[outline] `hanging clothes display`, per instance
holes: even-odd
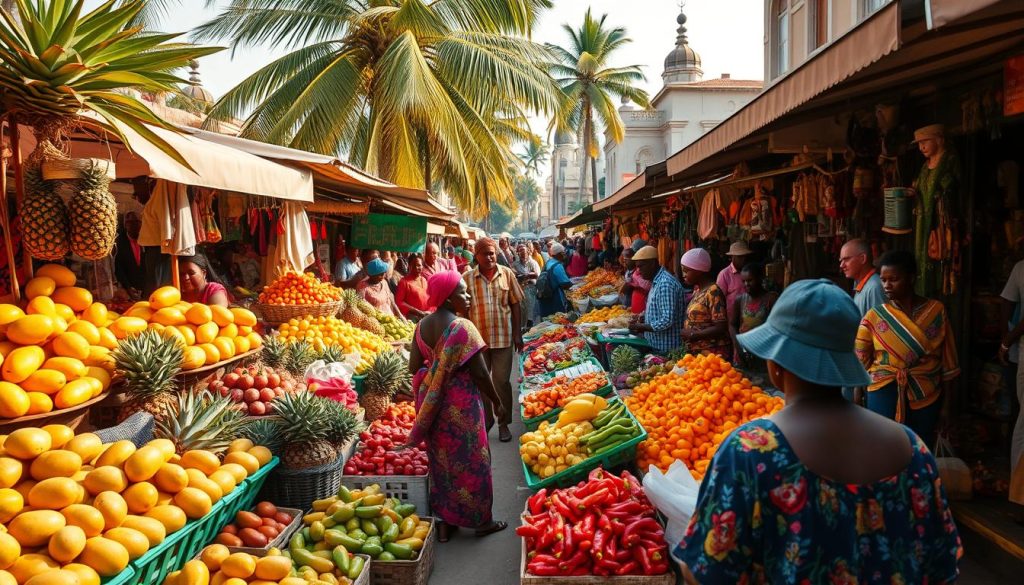
[[[142,224],[138,241],[141,246],[160,246],[162,253],[177,255],[194,255],[197,242],[186,186],[178,183],[173,183],[163,180],[158,180],[142,213]]]
[[[219,206],[219,214],[221,221],[221,228],[222,241],[228,242],[241,240],[243,235],[243,217],[245,213],[245,199],[242,195],[228,194],[221,194],[217,199]]]
[[[721,224],[721,220],[724,215],[722,207],[721,195],[719,189],[712,189],[705,194],[701,204],[697,227],[697,234],[700,239],[705,240],[718,238],[718,231]]]
[[[748,239],[755,240],[763,240],[771,238],[777,226],[781,224],[781,215],[777,201],[764,186],[759,183],[755,187],[754,196],[743,203],[739,217],[739,224],[748,233]]]
[[[954,241],[952,223],[949,213],[958,193],[960,176],[959,163],[955,154],[946,149],[934,169],[930,169],[927,164],[923,164],[915,185],[917,193],[915,237],[914,251],[918,261],[918,274],[915,287],[917,294],[924,296],[935,296],[938,292],[951,289],[950,281],[953,274],[953,260],[950,256]]]

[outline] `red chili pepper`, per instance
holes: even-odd
[[[541,576],[558,576],[562,574],[557,565],[536,564],[532,563],[527,565],[527,572],[534,575]]]
[[[532,496],[528,501],[528,506],[531,514],[536,515],[541,513],[547,495],[547,488],[543,488]]]
[[[559,494],[555,493],[551,498],[552,507],[559,514],[566,519],[576,521],[578,518],[573,509],[568,506],[562,499]]]
[[[650,575],[654,574],[652,564],[647,550],[642,547],[634,547],[632,551],[634,559],[639,562],[643,570],[643,575]]]
[[[592,506],[596,506],[599,504],[606,502],[609,496],[609,492],[607,488],[601,488],[581,500],[577,509],[584,510]]]
[[[636,560],[631,560],[620,566],[618,570],[615,571],[615,574],[620,576],[634,574],[640,567]]]
[[[584,517],[581,526],[581,532],[588,540],[592,540],[596,529],[596,519],[594,513],[590,512]]]
[[[641,538],[637,544],[649,550],[661,550],[665,548],[666,544],[663,538],[657,539]]]
[[[627,501],[617,504],[615,504],[605,509],[604,514],[611,518],[631,518],[640,515],[643,511],[643,507],[639,502],[633,501]]]
[[[605,541],[609,535],[604,529],[599,529],[595,534],[591,548],[593,558],[598,561],[602,560],[604,553]]]
[[[599,530],[611,531],[611,524],[610,520],[606,514],[605,515],[601,515],[597,522],[597,526]]]
[[[588,479],[592,481],[595,480],[601,479],[605,477],[605,470],[601,467],[597,467],[591,471],[588,475]]]
[[[660,530],[660,526],[654,518],[647,517],[636,520],[627,525],[624,530],[622,537],[623,544],[627,547],[633,547],[641,538],[640,532],[644,530]]]
[[[574,569],[570,574],[572,576],[584,576],[592,574],[592,570],[588,563],[588,565],[581,566]]]
[[[613,519],[609,522],[611,522],[612,528],[616,535],[621,536],[625,529],[625,524],[617,519]]]
[[[584,538],[579,540],[577,544],[578,550],[591,551],[592,547],[592,541],[588,539]]]
[[[566,524],[563,527],[563,543],[564,541],[563,555],[568,556],[572,555],[576,552],[575,547],[575,541],[572,532],[572,525]]]
[[[559,569],[565,572],[572,571],[577,567],[583,564],[587,559],[586,553],[582,551],[577,551],[576,553],[566,560],[559,563]]]
[[[522,525],[516,528],[516,534],[524,538],[537,538],[541,535],[542,531],[540,527],[535,525]]]
[[[617,551],[615,556],[615,560],[621,563],[626,562],[631,558],[631,549],[625,548]]]

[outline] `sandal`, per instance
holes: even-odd
[[[458,526],[453,525],[441,522],[438,528],[438,541],[442,543],[448,542],[453,534],[458,530]]]
[[[482,537],[499,532],[507,528],[508,524],[503,521],[493,521],[485,527],[480,528],[475,531],[475,537]]]
[[[499,427],[499,438],[500,442],[510,442],[512,439],[512,435],[510,430],[507,426],[503,425]]]

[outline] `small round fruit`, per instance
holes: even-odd
[[[131,485],[123,492],[123,496],[127,505],[130,514],[143,514],[156,506],[158,497],[158,491],[156,487],[148,482],[140,482]]]
[[[121,544],[113,540],[102,537],[95,537],[87,540],[85,547],[78,559],[78,561],[92,568],[102,577],[108,577],[116,575],[126,568],[130,559],[127,549]]]
[[[212,544],[203,549],[200,555],[200,559],[206,564],[210,571],[218,571],[224,560],[228,558],[230,552],[226,546],[218,544]]]

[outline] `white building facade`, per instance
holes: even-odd
[[[754,98],[762,89],[762,81],[732,79],[727,73],[716,79],[704,79],[700,55],[688,44],[685,14],[679,13],[676,46],[664,60],[663,86],[651,101],[651,109],[644,110],[625,102],[619,110],[625,129],[624,139],[618,144],[613,143],[607,133],[605,137],[605,194],[611,195],[650,165],[659,162],[688,145]]]

